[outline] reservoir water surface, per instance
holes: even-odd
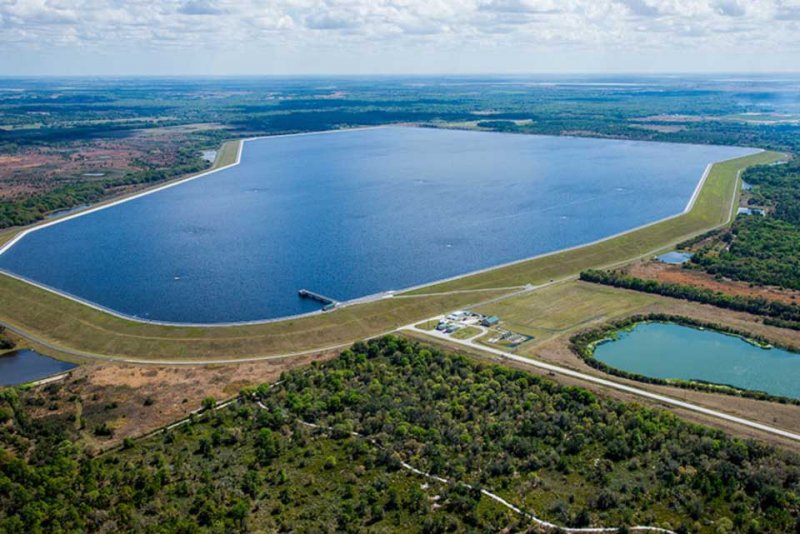
[[[800,355],[776,348],[764,349],[741,338],[714,331],[697,329],[670,323],[640,323],[630,331],[621,333],[618,340],[602,343],[595,348],[594,357],[615,368],[654,378],[698,380],[765,392],[775,395],[800,398],[800,384],[797,379],[800,374]]]
[[[753,149],[726,147],[393,127],[319,134],[267,138],[246,142],[240,165],[30,233],[0,256],[0,269],[125,314],[148,320],[205,323],[265,320],[317,310],[320,304],[298,298],[298,289],[305,288],[342,301],[389,290],[397,290],[597,240],[683,211],[708,164],[754,153]]]

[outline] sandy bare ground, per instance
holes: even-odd
[[[121,443],[124,439],[137,437],[185,417],[198,408],[206,397],[214,397],[217,401],[236,396],[243,388],[277,381],[284,371],[308,366],[314,361],[326,361],[339,353],[335,351],[300,357],[244,364],[188,367],[145,366],[103,363],[85,365],[73,370],[64,382],[37,387],[28,394],[42,400],[32,410],[32,417],[66,417],[75,416],[77,437],[92,450],[98,451]],[[93,429],[104,423],[113,428],[113,437],[97,437]]]
[[[800,291],[783,289],[769,286],[752,286],[746,282],[726,280],[719,280],[705,272],[652,261],[634,263],[626,269],[627,273],[635,277],[669,283],[683,284],[706,288],[714,291],[718,291],[733,295],[768,299],[793,304],[800,303]]]

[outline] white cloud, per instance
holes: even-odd
[[[661,11],[658,7],[658,3],[652,3],[645,0],[619,0],[620,3],[628,8],[632,14],[640,16],[648,17],[661,16]]]
[[[784,0],[778,2],[775,8],[775,18],[779,20],[800,20],[800,1],[796,0]]]
[[[139,72],[151,58],[180,70],[191,56],[227,58],[219,63],[232,66],[227,57],[243,58],[234,70],[247,71],[246,58],[259,58],[256,71],[283,68],[312,72],[319,67],[342,72],[367,68],[415,70],[415,65],[437,65],[444,71],[454,65],[524,70],[544,63],[544,53],[556,67],[574,70],[592,70],[597,56],[628,60],[627,68],[651,64],[636,56],[637,51],[662,51],[664,69],[680,70],[682,57],[689,69],[708,58],[729,55],[733,66],[739,54],[767,58],[778,55],[788,66],[788,58],[798,59],[800,0],[161,0],[0,0],[0,66],[4,73],[24,60],[29,70],[63,57],[71,69],[97,72],[100,64],[92,64],[93,55],[118,58],[117,66],[140,57]]]
[[[216,3],[211,0],[186,0],[180,7],[178,11],[183,14],[194,15],[217,15],[225,13],[224,9],[220,7]]]
[[[305,24],[307,28],[318,30],[345,30],[354,29],[360,26],[361,22],[355,14],[341,13],[337,14],[333,13],[314,13],[305,18]]]
[[[481,0],[478,5],[479,10],[489,11],[511,13],[520,13],[553,14],[561,12],[561,9],[557,7],[557,3],[553,2],[536,0]]]
[[[736,1],[732,0],[723,0],[716,2],[715,6],[719,13],[727,16],[734,17],[741,17],[746,14],[746,10],[745,6]]]

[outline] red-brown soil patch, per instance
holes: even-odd
[[[649,280],[655,280],[660,282],[682,284],[700,287],[736,296],[760,298],[794,304],[800,303],[800,291],[784,289],[775,287],[751,285],[745,282],[722,279],[718,279],[702,271],[684,268],[680,266],[651,261],[638,262],[625,269],[629,275]]]

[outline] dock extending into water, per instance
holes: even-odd
[[[323,312],[334,308],[339,304],[338,301],[315,292],[305,289],[301,289],[297,292],[300,297],[317,301],[323,304]]]

